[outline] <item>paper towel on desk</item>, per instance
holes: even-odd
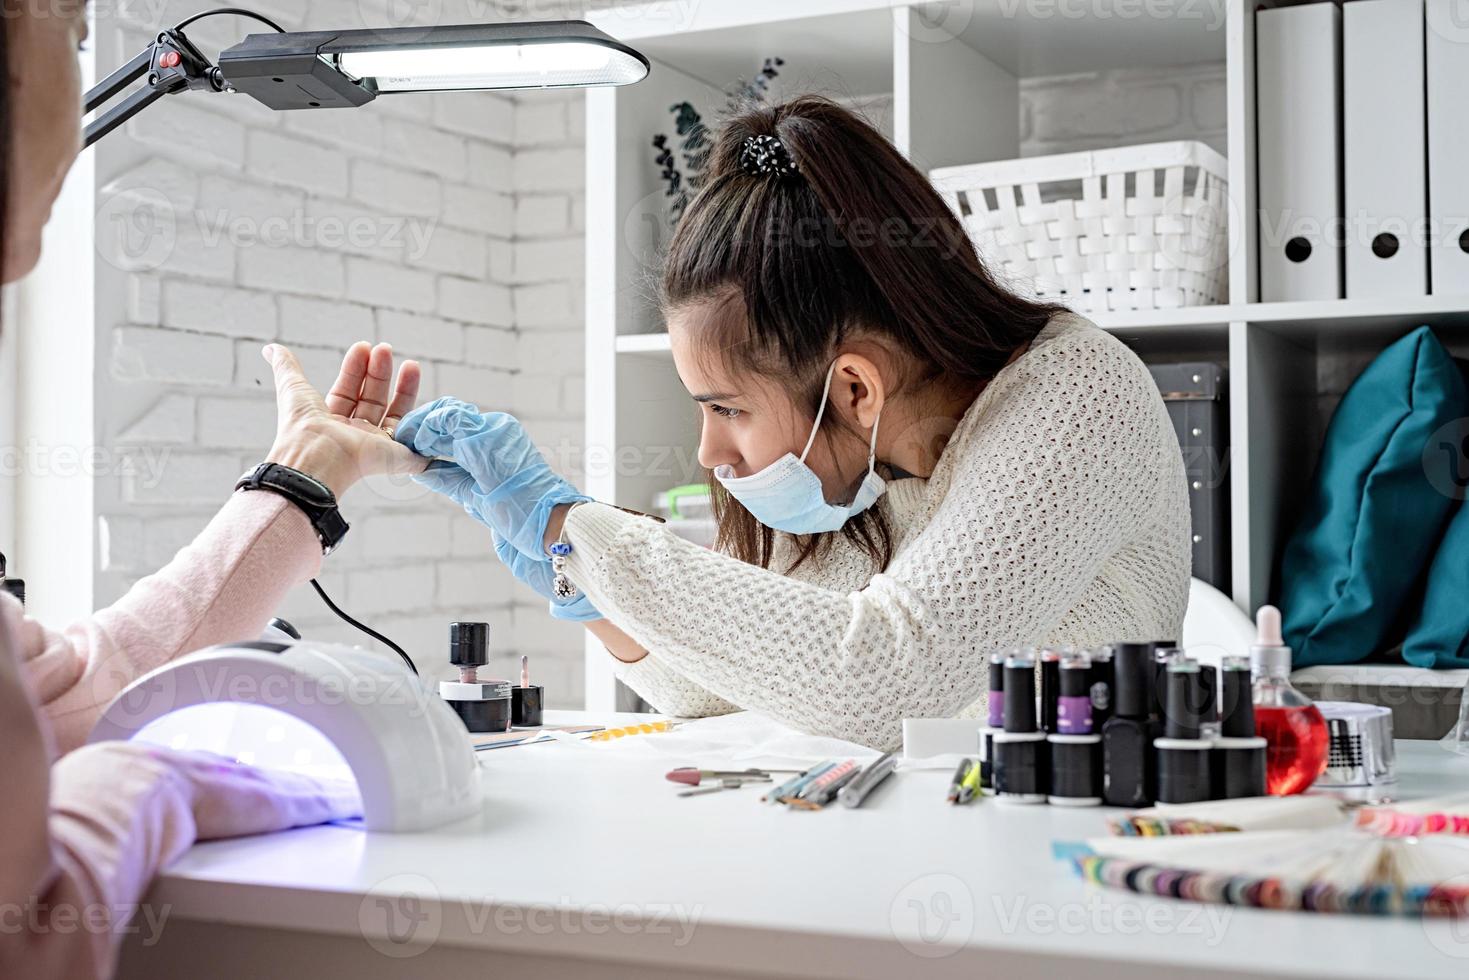
[[[571,749],[605,755],[610,758],[638,760],[665,759],[714,768],[804,768],[812,763],[834,758],[870,759],[880,754],[873,749],[841,739],[804,734],[765,716],[748,710],[727,715],[682,721],[672,731],[627,736],[614,742],[570,741],[556,749]]]

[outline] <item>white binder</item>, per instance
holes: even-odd
[[[1424,114],[1424,0],[1352,0],[1343,5],[1343,112],[1345,199],[1345,295],[1349,298],[1426,295],[1428,291],[1426,144]]]
[[[1463,0],[1428,0],[1426,42],[1429,216],[1431,220],[1429,241],[1431,288],[1435,294],[1469,294],[1469,108],[1465,108],[1469,90],[1469,20]]]
[[[1340,230],[1341,202],[1340,134],[1341,16],[1335,3],[1323,2],[1290,7],[1263,9],[1256,13],[1258,205],[1260,252],[1260,297],[1262,301],[1333,299],[1342,296],[1343,270]]]

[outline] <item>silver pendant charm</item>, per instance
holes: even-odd
[[[571,599],[579,595],[579,591],[564,572],[566,557],[572,550],[569,543],[560,540],[551,546],[552,557],[551,561],[554,573],[553,584],[553,590],[556,596],[561,599]]]

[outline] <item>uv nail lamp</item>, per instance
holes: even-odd
[[[114,698],[91,733],[88,741],[133,740],[175,748],[211,751],[256,766],[355,781],[362,800],[364,822],[368,831],[417,832],[478,813],[481,799],[475,756],[463,724],[449,707],[431,693],[401,663],[353,647],[304,641],[284,642],[261,640],[213,647],[179,659],[139,678]]]

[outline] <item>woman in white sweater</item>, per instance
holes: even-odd
[[[698,461],[711,471],[719,538],[713,551],[688,544],[646,516],[590,500],[551,472],[512,417],[444,398],[405,417],[397,437],[425,455],[445,456],[421,477],[492,526],[499,554],[520,578],[552,599],[552,615],[585,621],[618,661],[618,675],[661,712],[690,717],[752,708],[804,730],[887,748],[898,744],[901,719],[975,713],[985,697],[988,652],[1016,644],[1090,645],[1179,635],[1189,585],[1190,529],[1183,462],[1162,401],[1143,364],[1128,348],[1078,315],[1016,296],[988,275],[958,221],[925,179],[876,130],[832,102],[805,96],[780,105],[754,107],[733,118],[715,138],[707,184],[684,213],[664,267],[663,300],[675,364],[703,419]]]

